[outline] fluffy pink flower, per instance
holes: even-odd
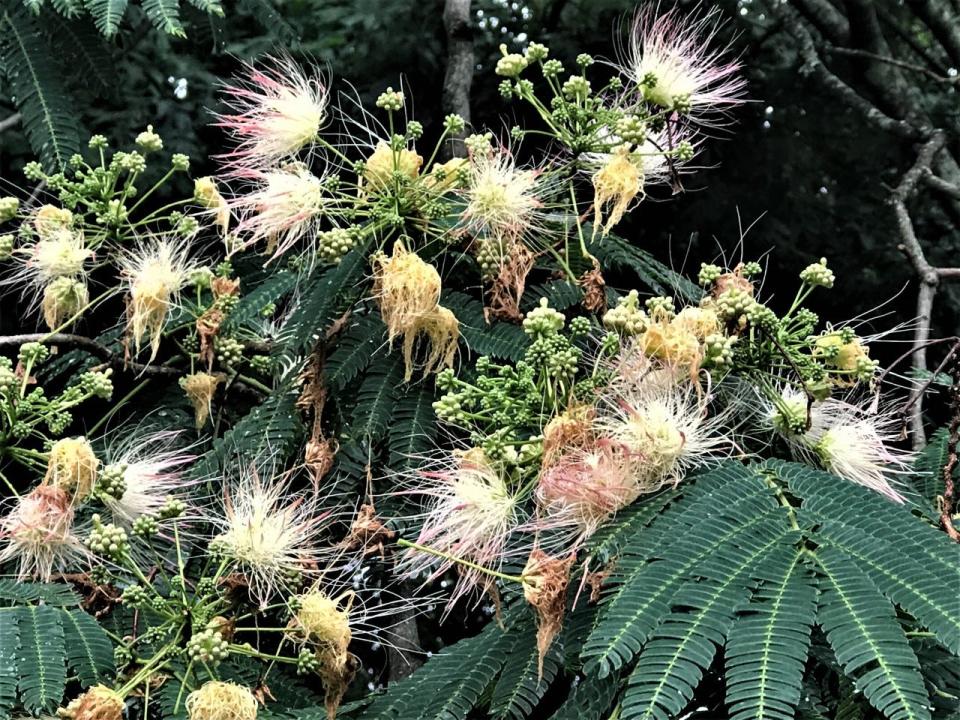
[[[459,560],[484,569],[499,570],[505,560],[507,541],[518,524],[517,500],[499,471],[490,463],[482,452],[476,449],[459,454],[435,471],[421,471],[419,481],[424,485],[410,492],[428,497],[428,506],[420,533],[416,542],[438,554],[411,549],[406,552],[398,566],[399,573],[414,578],[426,573],[429,582],[456,566],[460,573],[449,602],[450,606],[473,588],[484,588],[491,578],[481,569],[455,561]]]
[[[14,508],[0,523],[0,539],[4,544],[0,557],[0,563],[15,559],[18,563],[18,580],[35,579],[48,582],[55,570],[65,569],[68,562],[85,554],[84,546],[73,529],[74,513],[70,496],[65,490],[49,485],[40,485],[28,494],[21,497]]]
[[[257,67],[245,63],[241,75],[223,89],[224,102],[231,112],[217,115],[217,125],[226,129],[237,145],[232,151],[220,157],[229,173],[238,177],[247,177],[253,172],[271,167],[286,159],[292,159],[306,146],[315,140],[322,124],[327,117],[329,94],[326,81],[316,69],[307,74],[290,56],[268,58]]]
[[[544,515],[544,527],[573,527],[584,537],[591,535],[604,522],[621,509],[634,501],[640,495],[640,488],[632,468],[629,450],[618,444],[602,440],[589,447],[575,449],[563,455],[541,472],[536,491],[537,501]]]
[[[644,98],[668,110],[682,112],[699,124],[715,124],[718,116],[744,101],[745,80],[737,75],[741,63],[724,59],[727,47],[711,48],[712,43],[721,26],[716,10],[686,15],[674,8],[658,16],[658,7],[650,5],[635,16],[628,41],[620,60],[620,70],[637,85],[643,84]]]

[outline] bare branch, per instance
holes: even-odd
[[[118,353],[88,337],[78,335],[59,333],[37,333],[5,336],[0,336],[0,347],[18,346],[25,343],[36,342],[54,346],[81,349],[102,360],[104,364],[119,370],[124,370],[144,375],[179,375],[183,373],[179,370],[168,366],[158,365],[148,365],[132,362],[125,362],[122,354]]]
[[[823,35],[834,43],[846,43],[850,33],[850,25],[846,17],[840,12],[827,0],[795,0],[798,9],[817,29]]]
[[[925,175],[924,180],[930,187],[956,200],[960,200],[960,186],[953,184],[930,172]]]
[[[790,29],[798,44],[798,48],[803,64],[800,72],[814,75],[824,87],[836,96],[845,104],[861,113],[869,123],[882,130],[908,140],[926,139],[932,131],[925,128],[919,128],[908,122],[890,117],[857,92],[827,68],[820,57],[813,37],[795,10],[790,5],[777,3],[771,6],[771,11],[784,21],[784,26]]]
[[[941,75],[925,67],[893,58],[858,49],[829,46],[824,49],[829,53],[861,58],[887,64],[922,74],[937,82],[948,84],[960,84],[960,75],[953,77]]]
[[[933,304],[940,279],[937,269],[930,264],[916,235],[906,204],[915,191],[922,178],[929,172],[936,154],[945,145],[945,135],[937,130],[921,148],[913,165],[903,176],[897,187],[893,190],[890,201],[893,207],[901,240],[900,248],[908,258],[920,282],[917,304],[917,321],[912,344],[916,351],[913,355],[912,366],[919,375],[927,369],[926,347],[929,342]],[[917,376],[909,399],[912,442],[915,449],[922,448],[925,443],[925,436],[922,417],[922,386]]]
[[[954,64],[960,64],[960,25],[951,11],[945,8],[936,0],[908,0],[908,6],[915,11],[917,15],[930,30]]]

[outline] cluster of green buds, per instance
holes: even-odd
[[[734,346],[740,337],[735,335],[727,336],[717,333],[706,336],[704,343],[704,354],[703,367],[720,370],[732,368],[734,363]]]
[[[93,526],[86,543],[93,552],[110,559],[117,561],[125,557],[129,550],[129,545],[126,532],[120,527],[112,523],[103,523],[99,514],[95,514],[90,518]]]
[[[213,666],[218,664],[229,656],[229,643],[216,629],[206,628],[192,635],[186,646],[186,652],[190,661],[199,662]]]
[[[639,294],[637,290],[631,290],[627,295],[619,299],[617,305],[606,312],[602,319],[603,326],[608,330],[624,336],[632,336],[640,334],[646,329],[649,318],[639,305]]]
[[[184,501],[172,496],[167,498],[164,504],[157,513],[159,518],[163,520],[170,519],[174,519],[179,517],[187,510]]]
[[[243,359],[243,344],[239,341],[231,337],[217,337],[215,344],[217,358],[221,364],[232,366],[239,365]]]
[[[135,140],[136,151],[115,151],[108,159],[108,143],[104,135],[91,136],[88,146],[95,155],[95,160],[90,164],[80,153],[71,157],[67,168],[63,172],[47,173],[38,162],[28,163],[24,170],[25,177],[34,181],[45,181],[50,189],[55,190],[64,207],[74,210],[80,209],[97,224],[117,230],[127,222],[134,198],[137,204],[164,184],[173,172],[186,172],[189,168],[189,157],[179,154],[173,155],[170,162],[170,173],[141,196],[136,182],[148,169],[147,156],[161,152],[164,142],[151,125],[146,130],[138,134]]]
[[[801,281],[806,284],[815,287],[821,287],[829,289],[833,287],[835,280],[835,276],[832,270],[827,267],[827,262],[826,258],[821,258],[819,262],[808,265],[800,274]]]
[[[528,313],[523,321],[524,332],[533,340],[527,350],[525,359],[531,366],[541,369],[541,379],[550,382],[570,382],[576,373],[582,353],[561,331],[566,323],[563,314],[549,307],[547,298],[541,298],[537,307]]]
[[[316,241],[317,255],[322,261],[332,264],[336,264],[356,245],[359,238],[359,228],[354,226],[349,228],[338,228],[318,233]]]
[[[376,101],[376,106],[389,112],[396,112],[402,109],[404,104],[404,98],[403,93],[399,91],[395,91],[392,87],[388,87],[387,90],[380,94]]]
[[[67,387],[54,397],[49,397],[42,385],[32,385],[34,369],[40,366],[49,356],[49,348],[39,343],[30,342],[21,346],[18,353],[19,368],[15,370],[12,362],[8,357],[0,356],[0,408],[5,408],[5,412],[0,412],[0,444],[7,437],[22,439],[39,433],[39,425],[43,424],[52,435],[62,434],[73,420],[72,409],[91,398],[109,399],[114,388],[110,379],[111,370],[83,372]]]
[[[300,675],[313,674],[320,670],[321,664],[315,653],[303,647],[298,654],[296,672]]]
[[[127,465],[122,463],[108,464],[100,470],[97,480],[96,491],[97,495],[109,497],[118,500],[122,497],[126,490],[126,485],[125,476],[127,469]]]
[[[156,536],[159,530],[159,523],[157,519],[149,515],[141,515],[134,520],[132,524],[131,530],[134,535],[148,540]]]

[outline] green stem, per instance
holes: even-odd
[[[446,560],[478,571],[503,580],[522,584],[524,580],[523,576],[510,575],[493,570],[467,560],[401,538],[397,540],[397,544],[402,547],[408,547],[412,549],[439,557]]]

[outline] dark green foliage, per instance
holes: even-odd
[[[80,149],[80,129],[60,69],[54,61],[54,54],[37,21],[25,7],[15,5],[0,17],[0,62],[17,102],[30,143],[48,168],[64,168],[71,156]]]
[[[960,635],[960,566],[955,545],[904,507],[826,473],[792,463],[769,461],[757,464],[726,463],[689,478],[682,487],[631,508],[597,538],[591,557],[616,559],[599,611],[578,609],[569,618],[562,642],[582,652],[583,668],[559,668],[548,653],[546,676],[578,674],[577,684],[554,718],[608,718],[616,695],[621,718],[667,719],[683,716],[708,671],[722,659],[727,715],[734,720],[786,720],[796,717],[866,717],[866,702],[888,719],[932,718],[930,691],[950,692],[957,684],[956,657]],[[374,702],[362,718],[435,717],[435,703],[427,699],[427,684],[439,683],[452,656],[475,668],[447,686],[461,717],[479,701],[491,717],[540,717],[553,690],[522,681],[536,655],[532,628],[517,620],[507,622],[512,639],[507,645],[492,624],[475,638],[460,643],[431,661],[421,672]],[[831,708],[815,701],[811,671],[832,676],[846,689]],[[904,627],[930,630],[940,644],[910,644]],[[482,692],[499,670],[492,654],[502,654],[503,673],[488,695]],[[920,652],[930,659],[934,673],[921,675]]]
[[[489,324],[485,320],[481,303],[465,294],[457,291],[445,291],[440,302],[454,312],[460,323],[461,336],[469,349],[477,355],[484,355],[516,361],[522,358],[528,341],[521,328],[510,323],[495,321]]]
[[[435,399],[432,386],[425,382],[420,385],[410,386],[396,406],[389,430],[389,465],[395,469],[410,467],[417,463],[418,458],[429,452],[433,448],[437,432],[437,424],[433,404]]]
[[[30,605],[4,611],[15,615],[20,647],[17,671],[20,700],[27,710],[37,713],[51,710],[62,698],[66,683],[65,648],[61,613],[54,607]]]
[[[325,375],[329,387],[335,391],[347,387],[369,364],[375,352],[383,347],[385,342],[384,325],[378,313],[371,313],[362,315],[354,315],[348,327],[339,338],[336,348],[326,360]]]

